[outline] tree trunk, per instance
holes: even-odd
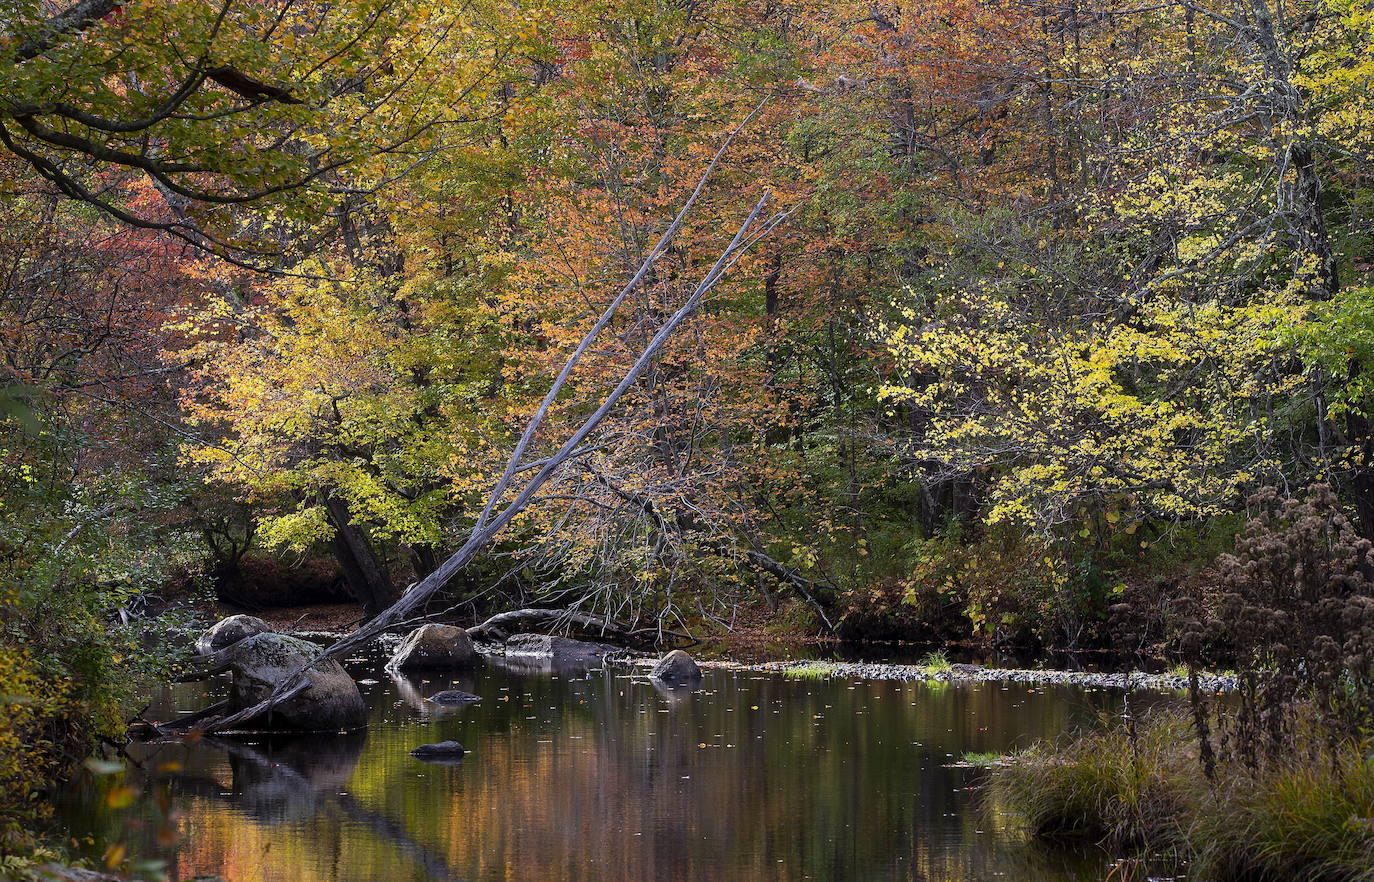
[[[329,494],[324,500],[330,521],[336,530],[331,538],[331,548],[340,566],[346,586],[363,608],[365,620],[370,620],[390,606],[397,599],[385,561],[377,555],[365,533],[353,523],[346,502]]]
[[[433,572],[439,566],[439,559],[433,546],[421,544],[416,544],[408,547],[412,565],[417,579],[423,579]]]

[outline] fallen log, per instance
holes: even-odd
[[[665,629],[651,628],[635,628],[628,624],[596,615],[560,609],[526,608],[495,614],[476,627],[467,629],[468,636],[473,640],[485,642],[502,642],[513,634],[535,630],[568,630],[602,639],[617,639],[624,644],[651,645],[658,642],[659,634],[681,641],[693,641],[692,636]]]

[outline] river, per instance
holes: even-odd
[[[982,772],[953,765],[969,752],[1001,752],[1058,734],[1119,707],[1120,692],[1071,686],[800,678],[741,670],[709,670],[696,690],[667,690],[634,668],[559,671],[492,661],[468,676],[390,679],[373,662],[357,659],[350,666],[369,703],[372,724],[365,733],[319,737],[211,739],[134,746],[130,753],[144,767],[71,787],[61,808],[62,823],[96,855],[120,841],[134,854],[163,861],[172,880],[213,874],[234,882],[398,882],[406,880],[873,880],[1062,882],[1103,879],[1114,861],[1095,846],[1051,847],[1025,841],[1015,820],[978,787]],[[205,705],[227,688],[214,681],[164,688],[147,715],[164,720]],[[413,746],[451,739],[470,750],[457,764],[426,763],[408,755]],[[447,687],[477,693],[482,702],[459,708],[442,708],[422,699]]]

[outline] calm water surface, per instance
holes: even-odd
[[[667,691],[634,670],[557,671],[490,663],[468,677],[390,680],[365,663],[353,666],[373,710],[368,732],[324,738],[211,740],[137,747],[148,773],[130,782],[141,795],[130,810],[110,811],[102,794],[110,781],[73,789],[64,812],[72,832],[93,834],[97,853],[113,838],[129,839],[132,852],[164,858],[174,880],[212,873],[235,882],[393,882],[397,880],[959,880],[1099,880],[1108,872],[1111,857],[1097,849],[1049,849],[1024,842],[1012,817],[979,793],[977,771],[946,767],[967,752],[1002,751],[1060,732],[1118,705],[1118,694],[1072,688],[796,679],[748,672],[710,671],[695,691]],[[201,706],[225,690],[223,682],[169,688],[148,716],[166,718]],[[457,739],[472,751],[456,765],[426,764],[407,755],[418,744]],[[422,699],[445,687],[481,694],[481,704],[446,710]],[[157,836],[159,812],[171,809],[177,837]]]

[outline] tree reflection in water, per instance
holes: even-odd
[[[166,856],[175,879],[214,873],[236,882],[372,882],[376,880],[514,879],[529,880],[905,879],[950,882],[994,879],[1059,881],[1101,879],[1110,862],[1101,851],[1039,849],[1025,844],[1011,819],[977,797],[977,771],[946,767],[965,752],[1003,750],[1061,731],[1115,705],[1116,695],[1072,689],[795,680],[773,675],[712,671],[696,690],[665,687],[629,670],[551,670],[523,659],[518,667],[489,664],[471,674],[403,678],[366,687],[373,722],[367,734],[282,740],[206,739],[198,743],[143,747],[160,763],[175,756],[183,768],[167,783],[183,819],[178,844],[135,843],[135,850]],[[407,755],[417,745],[452,739],[473,751],[458,765],[427,765]],[[73,801],[68,820],[74,830],[110,835],[109,820],[87,802]],[[166,693],[166,714],[210,700],[203,684],[186,684]],[[450,687],[482,695],[482,703],[449,709],[423,699]]]

